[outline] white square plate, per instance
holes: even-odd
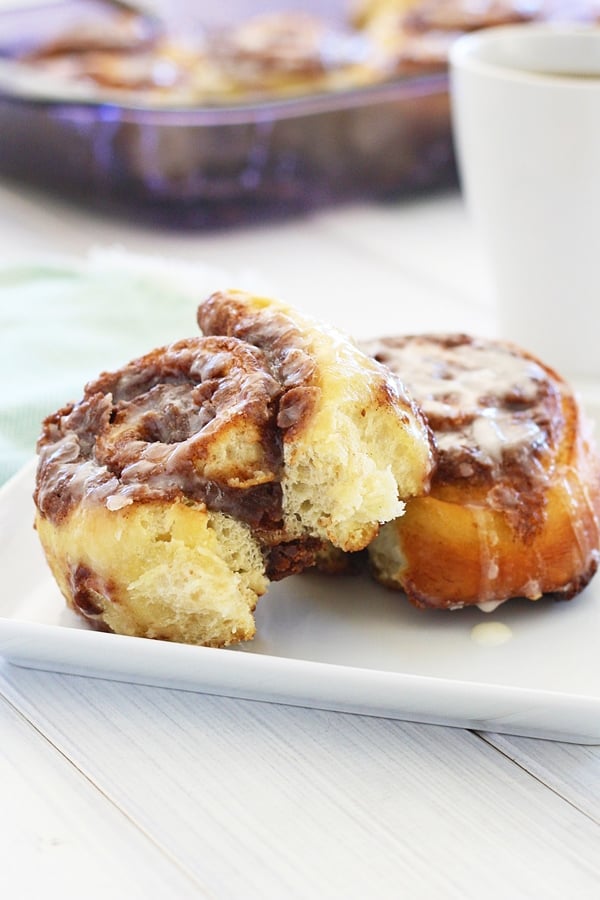
[[[540,602],[514,601],[487,615],[474,608],[448,613],[413,610],[401,594],[384,590],[362,576],[337,578],[303,574],[272,586],[257,609],[258,636],[253,642],[234,649],[220,650],[93,632],[66,607],[46,565],[32,523],[33,464],[28,466],[0,491],[0,560],[3,588],[0,603],[0,652],[9,662],[28,667],[224,695],[584,743],[600,743],[600,576],[573,602]],[[508,639],[496,644],[497,635]]]

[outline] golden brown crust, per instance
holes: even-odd
[[[545,594],[559,594],[567,599],[582,589],[596,571],[599,553],[600,469],[597,453],[572,391],[560,376],[531,355],[507,343],[473,338],[463,335],[423,335],[374,341],[364,347],[402,376],[423,409],[433,431],[439,457],[429,496],[408,501],[405,516],[385,528],[369,550],[376,575],[384,584],[402,588],[416,605],[448,608],[476,604],[498,603],[516,595],[536,599]]]

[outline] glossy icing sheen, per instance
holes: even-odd
[[[208,509],[229,514],[261,530],[283,528],[286,472],[290,471],[287,448],[308,432],[312,443],[315,420],[328,409],[330,387],[337,384],[352,402],[386,408],[399,431],[422,438],[425,475],[429,473],[430,451],[424,427],[398,381],[385,368],[360,352],[343,334],[300,318],[296,321],[284,305],[236,292],[213,294],[198,309],[198,322],[205,336],[184,340],[153,351],[112,373],[105,373],[87,385],[81,402],[63,407],[45,420],[40,441],[36,501],[42,516],[59,523],[82,501],[102,504],[112,512],[139,501],[187,499],[205,504]],[[358,400],[348,385],[357,384]],[[398,515],[394,507],[387,518]]]
[[[488,613],[508,598],[518,596],[536,599],[549,592],[568,598],[581,591],[597,569],[598,557],[598,516],[600,509],[600,482],[598,456],[571,389],[556,373],[522,350],[507,343],[457,334],[392,337],[371,341],[362,346],[401,378],[426,415],[438,452],[438,466],[432,480],[430,495],[416,500],[402,520],[386,532],[377,549],[382,578],[404,588],[416,605],[454,609],[475,604]]]
[[[494,477],[518,460],[533,475],[540,476],[539,459],[556,441],[562,418],[559,392],[548,375],[538,363],[503,345],[460,336],[434,336],[386,338],[365,343],[362,347],[400,377],[423,410],[432,429],[440,456],[441,473],[453,478]]]
[[[44,516],[59,522],[75,504],[85,500],[104,503],[109,510],[118,510],[137,500],[170,499],[180,496],[205,503],[210,508],[239,515],[245,521],[264,524],[281,519],[281,495],[279,487],[281,453],[276,434],[277,402],[284,393],[284,386],[275,379],[262,351],[233,338],[199,337],[160,348],[113,373],[107,373],[87,385],[82,402],[65,407],[46,420],[39,444],[40,459],[36,502]]]

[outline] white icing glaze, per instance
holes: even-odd
[[[538,599],[542,596],[542,592],[541,588],[540,583],[537,579],[533,578],[528,581],[524,586],[522,590],[523,596],[529,599],[534,600]]]
[[[505,600],[499,600],[497,601],[487,601],[476,604],[481,611],[485,613],[491,613],[495,611]]]
[[[499,573],[499,568],[495,560],[491,560],[489,564],[488,571],[488,579],[493,580],[497,578]]]
[[[133,503],[133,501],[131,497],[120,496],[116,494],[109,496],[106,500],[106,506],[109,511],[117,511]]]
[[[431,419],[442,418],[448,420],[449,428],[434,430],[439,451],[450,451],[461,447],[472,448],[480,459],[492,464],[500,462],[504,451],[543,445],[546,440],[545,432],[527,415],[522,416],[501,402],[504,396],[514,397],[524,405],[535,403],[541,384],[548,380],[540,365],[502,346],[476,341],[448,347],[425,338],[406,341],[402,346],[394,346],[384,341],[373,341],[364,345],[367,352],[379,357],[399,376],[424,410],[426,416]],[[465,478],[472,472],[466,471]]]
[[[498,646],[504,644],[512,638],[512,631],[508,626],[500,622],[488,622],[475,625],[471,630],[470,635],[472,640],[476,643],[485,646]]]

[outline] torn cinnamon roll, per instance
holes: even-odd
[[[423,420],[387,370],[366,356],[342,335],[275,302],[236,292],[215,295],[200,307],[199,320],[204,331],[221,332],[181,341],[153,351],[87,384],[81,401],[68,405],[46,418],[38,445],[39,457],[35,493],[37,530],[51,569],[69,605],[96,628],[132,635],[217,646],[250,639],[255,631],[253,609],[270,582],[309,567],[326,541],[344,550],[361,549],[376,535],[380,524],[402,513],[403,498],[425,489],[433,462],[429,434]],[[397,463],[390,464],[385,442],[392,446]]]

